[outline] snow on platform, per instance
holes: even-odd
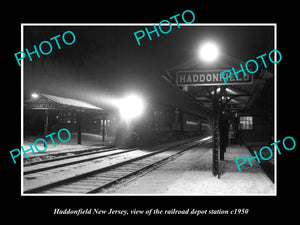
[[[143,176],[136,179],[124,186],[116,190],[109,192],[116,194],[151,194],[174,195],[275,195],[275,186],[272,182],[259,166],[256,160],[252,160],[253,168],[247,163],[241,166],[242,172],[239,172],[234,159],[247,154],[251,155],[245,146],[234,145],[227,147],[227,151],[225,154],[225,160],[220,162],[220,167],[221,175],[220,179],[212,175],[212,151],[211,144],[205,144],[207,145],[195,147],[176,159]]]
[[[27,159],[21,150],[25,166],[31,163],[38,162],[44,160],[52,159],[62,154],[68,155],[68,156],[84,152],[88,152],[107,148],[112,147],[112,143],[113,139],[110,137],[105,137],[105,142],[102,141],[102,136],[94,134],[86,133],[82,133],[82,145],[77,144],[77,133],[71,133],[71,138],[69,142],[63,143],[59,141],[56,135],[52,136],[56,146],[54,146],[50,138],[46,138],[47,144],[47,149],[43,152],[39,152],[35,149],[34,144],[36,139],[41,138],[36,136],[26,137],[24,139],[23,147],[25,151],[30,149],[29,142],[34,147],[35,154],[31,151],[26,152]],[[41,150],[45,149],[43,142],[39,141],[37,144],[37,148]],[[68,136],[63,132],[60,137],[64,140],[67,140]]]
[[[102,137],[103,136],[94,134],[86,133],[82,133],[82,145],[78,145],[77,142],[77,133],[71,133],[71,137],[70,141],[64,143],[60,142],[56,135],[53,136],[54,141],[56,145],[57,146],[54,146],[50,138],[38,137],[28,137],[24,138],[23,148],[26,150],[30,148],[29,143],[34,147],[34,143],[38,138],[42,138],[46,140],[48,144],[47,148],[48,149],[43,152],[39,152],[34,149],[36,152],[36,156],[43,154],[49,154],[53,152],[60,152],[72,150],[72,151],[97,148],[111,145],[112,141],[113,141],[111,137],[105,137],[105,142],[102,141]],[[40,141],[37,143],[37,147],[41,150],[45,148],[43,143],[44,142]],[[65,140],[69,137],[64,133],[60,135],[62,139]],[[31,150],[25,153],[29,157],[34,157]]]

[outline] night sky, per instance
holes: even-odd
[[[138,26],[24,26],[24,47],[32,52],[34,44],[38,46],[41,41],[48,41],[52,37],[70,30],[76,35],[76,42],[72,45],[65,45],[60,38],[61,50],[57,49],[56,43],[52,40],[53,50],[50,55],[42,55],[38,59],[36,55],[32,55],[33,61],[24,60],[24,96],[26,100],[32,91],[38,89],[45,93],[82,100],[101,107],[105,107],[106,100],[112,97],[120,97],[127,93],[135,92],[140,94],[146,99],[174,105],[196,112],[198,105],[188,101],[186,97],[163,79],[161,73],[173,67],[183,63],[197,56],[197,51],[201,43],[207,40],[213,40],[219,44],[222,53],[226,54],[245,61],[256,57],[273,49],[274,41],[273,26],[182,26],[178,29],[175,25],[169,34],[162,34],[159,38],[153,33],[151,42],[147,37],[141,40],[141,46],[138,45],[133,35],[134,32],[145,28],[145,24]],[[148,25],[148,29],[153,29]]]

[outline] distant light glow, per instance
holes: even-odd
[[[201,141],[205,141],[210,139],[214,136],[209,136],[207,137],[200,140]]]
[[[219,50],[216,44],[212,42],[207,42],[209,43],[206,43],[200,48],[199,55],[201,59],[207,62],[211,62],[215,60],[216,60],[219,55]]]
[[[38,98],[40,96],[36,93],[33,93],[30,95],[34,98]]]
[[[132,94],[123,98],[119,103],[120,114],[123,119],[128,120],[139,117],[143,112],[144,110],[144,102],[141,97],[138,96],[134,94]]]

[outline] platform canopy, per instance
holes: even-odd
[[[233,66],[237,72],[241,70],[240,63],[245,67],[246,62],[227,55],[222,54],[216,62],[212,63],[201,62],[197,57],[186,62],[169,69],[162,73],[164,79],[171,83],[178,89],[187,95],[192,99],[200,103],[207,112],[212,111],[212,103],[213,87],[217,87],[217,92],[223,96],[223,102],[226,103],[226,107],[230,109],[243,110],[247,110],[259,95],[260,92],[266,84],[269,79],[273,77],[273,73],[266,70],[274,65],[272,64],[266,69],[264,68],[263,64],[258,61],[259,65],[259,69],[256,73],[252,74],[247,73],[250,82],[244,82],[242,79],[240,83],[233,80],[231,83],[229,78],[227,86],[221,78],[220,72],[227,70],[231,70]],[[195,81],[203,80],[205,84],[201,84],[192,81],[194,75]],[[209,77],[208,83],[204,81],[207,74]],[[244,76],[241,71],[238,76]],[[234,75],[232,71],[232,79]],[[215,79],[213,83],[213,79]]]
[[[80,100],[76,100],[74,99],[55,96],[42,93],[39,93],[24,102],[26,103],[24,104],[26,109],[46,109],[67,110],[72,110],[89,111],[93,111],[97,110],[101,111],[104,109],[95,106],[93,105]]]

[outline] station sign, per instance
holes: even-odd
[[[32,103],[27,103],[25,104],[26,108],[31,109],[55,109],[55,104],[53,103],[37,102],[30,102]]]
[[[176,74],[176,84],[179,86],[203,86],[224,85],[233,85],[250,84],[254,81],[253,80],[252,74],[247,73],[247,74],[246,78],[242,73],[238,73],[238,79],[236,79],[235,75],[233,75],[227,79],[226,80],[227,84],[225,84],[225,83],[222,76],[221,77],[221,72],[225,70],[190,70],[188,71],[178,71]],[[223,75],[228,77],[229,73],[225,73]]]

